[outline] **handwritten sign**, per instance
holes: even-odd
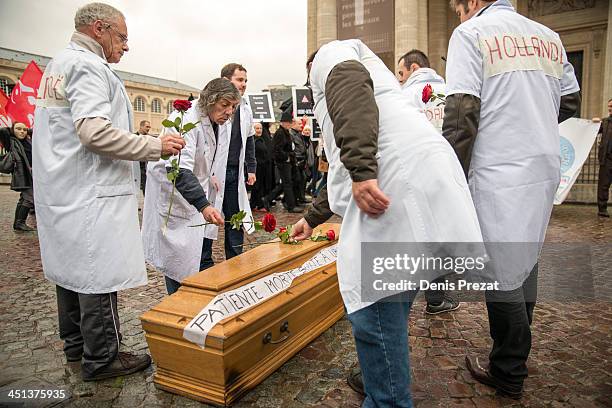
[[[278,294],[290,287],[294,279],[304,274],[326,266],[336,261],[337,255],[337,246],[333,245],[322,250],[302,265],[289,271],[274,273],[237,288],[218,295],[209,302],[184,328],[183,338],[204,348],[207,334],[218,322],[249,309],[256,305],[261,303]]]

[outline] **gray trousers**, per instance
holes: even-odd
[[[60,337],[64,342],[64,351],[68,359],[75,360],[82,356],[82,368],[85,373],[92,374],[113,362],[117,357],[121,335],[120,335],[119,319],[117,309],[117,293],[97,294],[81,294],[56,285]]]
[[[34,203],[33,190],[31,187],[30,189],[24,190],[20,192],[20,198],[18,202],[18,205],[32,209],[34,208]]]

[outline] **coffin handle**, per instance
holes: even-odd
[[[289,330],[289,325],[288,321],[286,321],[281,324],[280,329],[279,329],[281,333],[286,333],[285,335],[276,340],[272,340],[272,333],[270,332],[265,333],[262,340],[264,345],[265,344],[277,344],[281,343],[285,341],[289,338],[291,334]]]

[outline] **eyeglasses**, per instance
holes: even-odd
[[[121,33],[110,24],[107,23],[106,28],[107,29],[111,29],[116,33],[117,33],[121,40],[123,44],[127,44],[128,42],[128,37],[125,35],[124,35]]]

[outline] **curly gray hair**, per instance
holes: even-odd
[[[115,8],[107,4],[94,2],[85,5],[77,10],[74,20],[76,29],[91,25],[93,23],[97,20],[107,21],[119,18],[125,18],[121,12]]]
[[[239,91],[232,82],[225,78],[215,78],[208,83],[201,92],[198,101],[198,108],[202,114],[208,114],[214,105],[219,101],[223,99],[232,102],[240,102],[241,98]]]

